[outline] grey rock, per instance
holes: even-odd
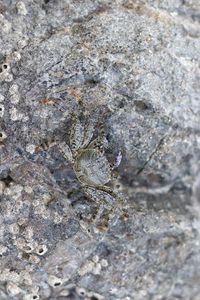
[[[0,5],[0,244],[0,298],[5,299],[110,299],[133,300],[152,299],[187,299],[196,300],[200,298],[199,210],[200,138],[200,86],[199,82],[200,48],[200,0],[171,1],[141,0],[136,1],[122,0],[75,1],[71,0],[17,1],[1,0]],[[99,209],[104,208],[104,202],[93,202],[85,196],[69,162],[65,160],[56,146],[45,150],[40,149],[41,143],[54,136],[68,142],[74,112],[81,116],[86,111],[90,116],[96,110],[100,110],[108,144],[106,155],[112,164],[122,152],[122,160],[117,170],[118,176],[114,184],[124,196],[125,202],[115,201],[112,211],[103,210],[102,218],[98,223],[94,220]]]

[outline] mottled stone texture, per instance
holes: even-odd
[[[71,299],[150,300],[200,299],[200,225],[200,20],[200,0],[111,0],[0,0],[0,248],[0,299],[28,300],[35,299]],[[107,156],[112,163],[121,150],[122,162],[118,169],[120,188],[126,198],[126,205],[115,201],[112,212],[105,211],[100,222],[95,223],[95,216],[102,202],[94,203],[84,195],[70,165],[55,147],[45,151],[37,147],[44,139],[55,136],[68,141],[72,120],[72,114],[83,110],[90,113],[98,109],[103,110],[102,118],[108,141]]]

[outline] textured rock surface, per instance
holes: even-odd
[[[0,166],[0,282],[0,299],[121,299],[125,300],[134,299],[200,299],[199,207],[200,197],[200,8],[200,0],[159,1],[155,0],[128,1],[124,0],[103,1],[91,0],[54,0],[16,1],[0,0]],[[40,151],[37,147],[44,138],[54,135],[68,140],[72,113],[80,110],[79,106],[90,112],[102,106],[107,113],[102,116],[108,140],[107,156],[113,161],[118,152],[122,151],[122,162],[118,170],[120,175],[119,183],[128,200],[125,209],[121,203],[113,203],[116,208],[97,225],[93,219],[100,203],[94,203],[85,197],[69,164],[62,156],[56,147],[46,151]]]

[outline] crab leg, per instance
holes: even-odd
[[[60,151],[67,160],[73,164],[74,162],[73,156],[71,151],[68,145],[64,142],[63,142],[59,144],[58,147]]]
[[[75,116],[73,117],[74,127],[72,127],[70,134],[70,143],[71,151],[74,153],[76,153],[81,146],[83,142],[84,138],[84,129],[80,122],[80,121],[77,116]]]

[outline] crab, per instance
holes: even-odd
[[[59,149],[65,159],[70,162],[76,176],[81,186],[83,191],[89,200],[92,200],[99,204],[98,207],[98,212],[95,218],[97,224],[106,209],[108,217],[110,212],[118,209],[115,201],[118,200],[124,204],[126,203],[126,199],[124,197],[118,190],[116,193],[114,188],[112,188],[113,179],[116,178],[116,174],[115,169],[119,166],[122,157],[120,151],[112,164],[109,162],[105,154],[105,150],[107,142],[104,130],[103,125],[99,120],[100,114],[98,110],[89,115],[87,112],[83,111],[83,113],[75,114],[72,117],[72,123],[69,140],[69,146],[62,138],[62,141],[55,135],[44,141],[37,148],[40,152],[40,149],[45,150],[55,146]],[[93,135],[98,127],[98,134],[96,138]],[[80,120],[80,114],[84,119],[84,124]]]
[[[119,164],[121,159],[121,155],[119,154],[114,165],[111,165],[105,155],[105,136],[104,129],[102,123],[99,127],[98,134],[97,138],[93,138],[96,122],[95,118],[90,117],[88,122],[83,127],[78,116],[75,116],[72,128],[70,132],[70,141],[69,145],[65,142],[59,143],[58,146],[63,155],[71,164],[73,168],[75,174],[86,196],[95,201],[95,202],[103,200],[106,205],[110,208],[112,207],[113,199],[119,198],[119,195],[115,193],[113,189],[108,185],[113,178],[113,171]]]

